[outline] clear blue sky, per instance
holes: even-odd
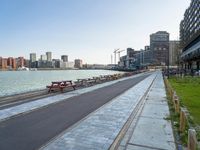
[[[37,52],[37,57],[47,51],[51,51],[54,58],[60,58],[60,55],[65,54],[69,56],[69,60],[73,61],[76,58],[81,58],[84,62],[91,63],[100,63],[105,64],[110,63],[110,56],[115,48],[119,48],[124,49],[128,47],[131,47],[138,50],[149,44],[149,35],[159,30],[167,30],[170,34],[170,40],[178,39],[179,33],[179,24],[187,7],[189,6],[191,0],[0,0],[0,56],[6,57],[11,56],[24,56],[29,59],[29,52]]]

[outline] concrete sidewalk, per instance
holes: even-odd
[[[133,121],[120,144],[120,145],[117,150],[150,150],[154,149],[158,150],[172,150],[176,149],[176,147],[172,128],[171,121],[165,119],[170,115],[166,97],[165,87],[161,73],[159,73],[156,79],[153,84],[151,89],[146,98],[146,100],[143,108],[141,108],[140,114]]]
[[[141,82],[118,97],[112,100],[112,101],[88,116],[87,118],[81,121],[74,126],[64,132],[54,140],[45,146],[40,149],[51,150],[55,149],[62,150],[68,149],[73,150],[105,150],[109,149],[128,150],[175,150],[176,148],[172,127],[170,121],[165,119],[170,115],[167,102],[165,88],[161,72],[157,72],[152,75]],[[130,126],[127,125],[130,119],[132,121]],[[132,113],[138,108],[139,108],[136,114]],[[134,116],[132,120],[131,119],[132,114]],[[124,131],[127,131],[123,137]],[[148,92],[147,95],[144,93]]]
[[[53,139],[50,143],[40,149],[51,150],[55,150],[53,149],[60,150],[105,150],[109,149],[112,144],[115,140],[126,123],[135,108],[137,108],[140,101],[148,90],[155,78],[158,73],[153,73],[152,75],[146,78],[142,81],[114,99],[97,110],[70,128],[65,131],[54,140]]]

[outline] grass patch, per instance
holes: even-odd
[[[194,78],[190,77],[180,78],[174,77],[169,79],[170,83],[177,93],[181,101],[181,105],[182,104],[187,107],[188,110],[193,118],[193,120],[196,124],[200,125],[200,78]]]
[[[198,77],[183,77],[185,78],[177,77],[170,77],[169,81],[173,88],[175,90],[181,101],[181,105],[184,105],[188,110],[191,116],[190,121],[190,123],[194,125],[195,126],[200,126],[200,78]],[[200,139],[200,136],[198,132],[198,139]]]

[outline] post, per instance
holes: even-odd
[[[188,150],[197,150],[197,142],[196,131],[193,129],[189,129],[188,132]]]
[[[183,108],[181,108],[180,115],[180,125],[179,130],[180,132],[184,132],[184,131],[186,127],[187,118],[186,117],[186,110]]]
[[[174,99],[175,106],[175,110],[178,114],[180,111],[180,106],[179,99],[177,98]]]

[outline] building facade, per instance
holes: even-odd
[[[169,65],[172,66],[178,66],[180,63],[180,56],[181,52],[179,44],[181,43],[178,41],[170,41],[169,44]]]
[[[7,70],[7,58],[4,58],[0,57],[0,69],[3,70]]]
[[[47,61],[50,61],[48,62],[52,61],[52,52],[46,52]]]
[[[22,67],[24,67],[25,61],[24,57],[18,57],[17,60],[17,68]]]
[[[36,53],[30,53],[30,65],[29,63],[30,68],[37,68],[38,66],[37,67],[37,62]]]
[[[81,59],[75,59],[74,63],[74,67],[76,68],[80,68],[79,69],[83,67],[83,64]]]
[[[169,33],[165,31],[159,31],[155,33],[150,35],[150,49],[152,52],[152,64],[158,66],[163,66],[168,65],[169,61]]]
[[[12,57],[8,57],[10,58],[7,58],[7,69],[12,70],[16,70],[17,68],[17,66],[16,59]]]
[[[34,62],[37,61],[36,58],[36,53],[30,53],[30,62]]]
[[[62,61],[64,62],[68,62],[68,55],[62,55],[61,58]]]
[[[47,55],[41,55],[40,57],[40,61],[47,61]]]
[[[191,0],[190,6],[186,10],[184,14],[184,17],[180,24],[180,47],[182,50],[181,58],[182,62],[182,66],[184,69],[188,69],[190,70],[194,69],[199,70],[200,68],[200,0]]]

